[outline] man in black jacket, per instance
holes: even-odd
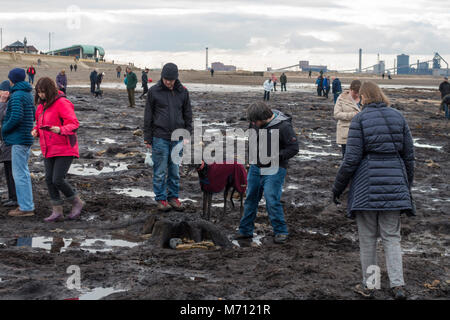
[[[249,239],[253,238],[254,224],[258,208],[258,204],[264,193],[269,218],[273,227],[275,236],[274,243],[282,244],[286,242],[288,238],[288,232],[284,216],[283,208],[281,202],[282,189],[288,166],[288,161],[298,153],[299,147],[296,134],[292,127],[291,122],[292,118],[277,110],[272,110],[263,102],[259,102],[250,106],[248,110],[248,118],[251,123],[249,128],[254,130],[249,139],[249,157],[251,165],[248,174],[248,183],[244,214],[240,222],[239,233],[236,237],[236,240],[245,239]],[[261,145],[265,145],[267,150],[266,154],[259,149]],[[255,164],[251,164],[256,157],[257,160]],[[276,138],[272,142],[272,134]],[[260,144],[260,139],[264,139]],[[271,145],[274,141],[275,145]]]
[[[178,79],[178,69],[176,65],[172,63],[168,63],[163,68],[161,75],[161,80],[148,91],[147,100],[145,111],[144,130],[144,138],[146,146],[153,149],[152,156],[154,173],[153,178],[153,188],[155,195],[155,199],[158,203],[158,209],[162,211],[168,211],[171,207],[176,210],[181,211],[183,209],[179,200],[179,164],[174,162],[171,156],[173,148],[179,148],[178,144],[182,142],[176,137],[174,142],[172,139],[172,133],[178,129],[185,129],[192,134],[192,110],[188,91],[181,83]],[[187,139],[183,143],[188,144]]]
[[[147,68],[143,71],[142,72],[142,78],[141,76],[143,92],[141,96],[140,95],[141,100],[148,92],[148,75],[149,69]]]
[[[91,90],[91,94],[95,94],[97,80],[98,78],[98,74],[96,69],[95,69],[91,72],[90,76]]]

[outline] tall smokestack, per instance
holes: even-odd
[[[206,70],[208,70],[209,63],[208,62],[208,47],[206,47]]]
[[[362,50],[360,47],[359,52],[359,67],[358,69],[361,74],[362,70]]]

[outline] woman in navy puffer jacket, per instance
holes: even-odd
[[[377,266],[376,251],[377,237],[381,236],[386,257],[386,264],[392,290],[395,298],[402,299],[406,297],[404,286],[400,239],[400,213],[415,215],[415,209],[411,195],[411,188],[414,176],[414,151],[413,140],[407,122],[399,111],[389,107],[389,101],[378,86],[374,82],[366,81],[361,87],[360,91],[363,107],[362,111],[353,118],[350,126],[345,157],[337,175],[333,188],[333,199],[336,204],[340,196],[350,182],[350,188],[348,199],[347,215],[351,218],[356,218],[359,236],[361,260],[363,272],[363,286],[358,285],[357,291],[365,295],[372,295],[374,291],[367,287],[367,279],[372,280],[373,266]]]

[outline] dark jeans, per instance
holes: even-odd
[[[12,162],[10,161],[5,161],[4,164],[5,179],[6,179],[8,191],[8,199],[12,201],[17,202],[17,198],[16,191],[15,183],[13,178],[12,167]]]
[[[330,89],[328,88],[324,88],[323,91],[323,96],[327,98],[328,98],[328,96]]]
[[[96,89],[96,83],[91,81],[91,93],[94,94]]]
[[[264,91],[264,101],[269,101],[270,99],[270,91]]]
[[[336,105],[337,100],[341,93],[342,92],[337,92],[339,93],[334,93],[334,102]]]
[[[149,89],[148,90],[148,85],[144,84],[143,87],[143,92],[141,96],[140,96],[141,98],[145,95],[147,94]]]
[[[273,85],[274,91],[278,91],[276,89],[277,82],[273,82]]]
[[[444,104],[445,116],[446,118],[450,120],[450,106],[448,104]]]
[[[171,156],[174,148],[183,142],[168,140],[156,137],[153,137],[152,146],[152,155],[154,175],[153,176],[153,188],[155,195],[155,200],[158,201],[168,200],[179,197],[179,185],[180,181],[179,164],[174,162]],[[182,155],[182,147],[179,154]]]
[[[73,157],[55,157],[44,159],[46,181],[52,204],[53,206],[61,205],[64,203],[60,196],[61,191],[68,200],[72,200],[76,197],[76,193],[70,185],[65,179],[66,175],[69,170],[73,160]]]
[[[341,146],[342,150],[342,157],[344,158],[345,157],[346,149],[346,144],[342,144]]]
[[[240,222],[239,232],[243,235],[253,235],[254,227],[254,223],[258,209],[258,205],[263,195],[266,201],[266,209],[275,234],[288,234],[286,223],[284,217],[283,207],[281,203],[282,188],[286,174],[286,169],[280,167],[277,173],[272,175],[261,175],[261,169],[255,165],[251,165],[248,174],[248,185],[246,193],[246,198],[244,208],[244,214]]]
[[[117,72],[117,78],[121,78],[121,72]]]
[[[322,96],[323,87],[318,86],[317,89],[318,96]]]
[[[34,75],[29,74],[31,75],[27,76],[29,77],[29,83],[34,84]]]
[[[281,91],[287,91],[286,88],[286,83],[281,83]]]

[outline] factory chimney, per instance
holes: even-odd
[[[206,47],[206,69],[207,71],[209,66],[208,59],[208,47]]]
[[[359,66],[358,70],[360,74],[362,71],[362,50],[360,47],[359,52]]]

